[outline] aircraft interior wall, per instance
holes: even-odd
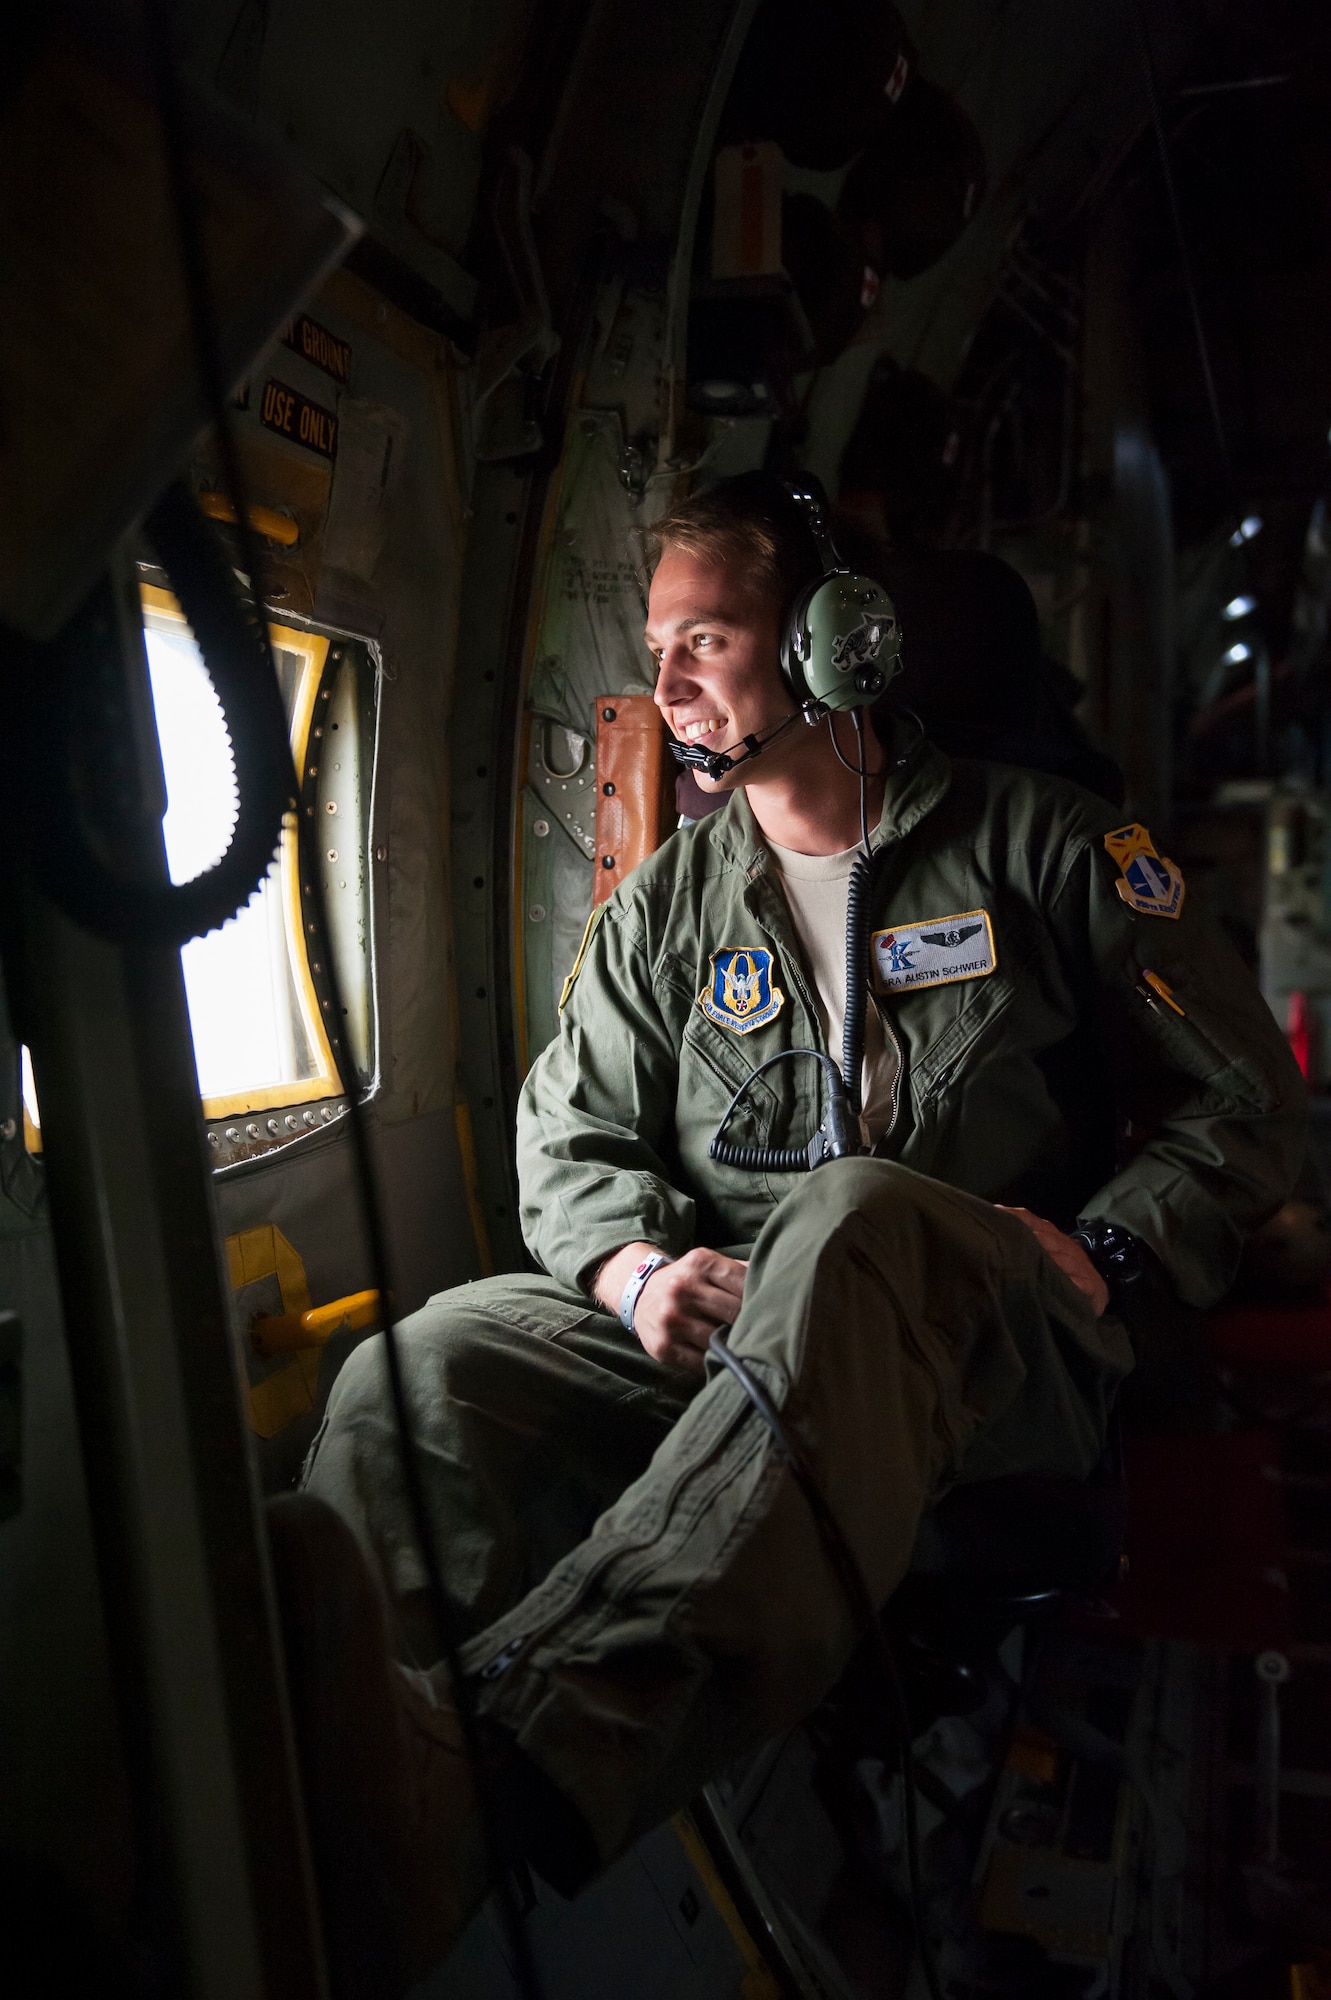
[[[898,0],[913,63],[969,120],[984,150],[981,192],[954,240],[921,272],[873,273],[841,345],[817,359],[808,319],[788,352],[791,288],[783,270],[725,275],[717,153],[737,140],[732,91],[759,0],[677,0],[651,11],[623,0],[392,1],[199,0],[178,15],[183,73],[344,203],[364,232],[255,361],[230,410],[249,501],[261,526],[269,617],[317,650],[298,772],[339,924],[340,975],[367,997],[357,1064],[395,1281],[395,1317],[470,1279],[525,1268],[512,1137],[522,1078],[558,1029],[560,995],[594,909],[623,874],[599,760],[655,679],[643,641],[646,531],[688,483],[766,467],[819,475],[848,534],[884,535],[845,478],[874,396],[907,377],[938,401],[940,502],[910,546],[963,546],[1003,557],[1025,579],[1082,748],[1119,777],[1123,819],[1171,825],[1195,888],[1250,952],[1281,1025],[1312,1019],[1304,1074],[1323,1092],[1331,1075],[1331,993],[1322,857],[1326,740],[1290,776],[1269,686],[1213,716],[1240,685],[1187,664],[1230,590],[1231,536],[1180,527],[1181,469],[1162,412],[1161,311],[1142,283],[1144,102],[1130,13],[1089,0]],[[0,1523],[0,1848],[22,1856],[52,1910],[67,1896],[102,1941],[134,1932],[136,1830],[98,1564],[100,1526],[84,1473],[90,1416],[77,1410],[42,1156],[20,1086],[19,1044],[43,1051],[18,984],[0,1021],[0,1303],[22,1322],[18,1503]],[[265,1495],[295,1483],[340,1366],[378,1322],[348,1314],[320,1344],[257,1350],[253,1323],[356,1298],[370,1283],[344,1093],[326,1068],[312,1081],[239,1080],[202,1105],[217,1247],[229,1285],[242,1476]],[[552,1966],[550,2000],[623,1992],[658,1924],[662,2000],[785,1993],[713,1898],[687,1941],[677,1913],[710,1877],[663,1831],[598,1887],[582,1923],[544,1898],[532,1921]],[[835,1835],[809,1789],[804,1861],[787,1855],[787,1921],[812,1933],[829,1898]],[[1204,70],[1207,9],[1174,0],[1147,9],[1160,88]],[[311,1066],[328,1001],[294,887],[296,940],[273,950]],[[424,1993],[446,2000],[517,1991],[490,1919]],[[726,374],[725,311],[750,309],[766,284],[786,317],[778,349]],[[204,436],[175,470],[229,536],[225,464]],[[776,199],[836,206],[852,168],[778,164]],[[1298,527],[1306,621],[1326,623],[1326,564]],[[848,1995],[805,1934],[806,1995]],[[170,580],[141,536],[128,549],[136,578],[169,597]],[[773,1801],[811,1784],[796,1747],[774,1781]],[[1172,1359],[1154,1393],[1168,1409],[1194,1392]],[[348,775],[319,714],[346,729]],[[1122,2000],[1166,1990],[1123,1975]],[[1170,1893],[1184,1897],[1185,1857],[1173,1853]],[[772,1803],[768,1858],[786,1838]]]

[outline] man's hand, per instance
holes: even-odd
[[[640,1292],[634,1316],[634,1331],[646,1352],[659,1362],[702,1374],[708,1339],[717,1326],[732,1324],[742,1300],[747,1263],[699,1247],[653,1272]],[[617,1315],[622,1291],[636,1265],[655,1247],[644,1242],[627,1245],[604,1262],[596,1276],[595,1295],[607,1311]]]
[[[1108,1306],[1110,1293],[1107,1284],[1086,1253],[1082,1245],[1060,1231],[1053,1224],[1022,1207],[1008,1207],[996,1204],[1006,1212],[1017,1216],[1033,1233],[1044,1250],[1070,1280],[1092,1303],[1096,1316],[1102,1315]]]

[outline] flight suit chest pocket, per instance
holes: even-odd
[[[753,1047],[708,1020],[696,1008],[689,1018],[682,1040],[680,1089],[681,1099],[695,1104],[700,1100],[715,1100],[717,1117],[764,1057],[776,1052],[774,1048]],[[770,1116],[777,1108],[777,1099],[765,1076],[753,1082],[746,1095],[755,1107],[762,1105]]]
[[[925,1040],[925,1049],[913,1062],[912,1083],[917,1104],[922,1106],[939,1096],[951,1082],[989,1058],[998,1046],[1017,992],[1016,982],[1006,971],[999,971],[968,988],[953,988],[947,998],[923,993],[902,999],[894,1010],[887,1004],[900,1038],[916,1045]],[[952,1015],[944,1025],[929,1020],[946,1006]],[[957,1010],[956,994],[966,995]]]

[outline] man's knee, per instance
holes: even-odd
[[[451,1387],[485,1339],[484,1321],[466,1296],[472,1288],[466,1287],[436,1296],[396,1326],[397,1350],[409,1401],[420,1395],[431,1399],[451,1392]],[[327,1423],[340,1427],[383,1422],[391,1413],[391,1393],[383,1334],[375,1334],[358,1345],[346,1359],[331,1389],[327,1407]]]
[[[851,1158],[830,1163],[807,1176],[779,1208],[762,1235],[791,1236],[812,1247],[830,1239],[856,1217],[865,1223],[874,1241],[884,1247],[919,1239],[921,1232],[955,1238],[959,1245],[973,1238],[978,1249],[988,1249],[1002,1237],[994,1224],[1001,1219],[989,1205],[896,1162],[870,1158]]]

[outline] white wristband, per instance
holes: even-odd
[[[666,1253],[657,1251],[644,1258],[635,1266],[622,1292],[619,1307],[619,1316],[621,1323],[627,1331],[633,1332],[635,1311],[639,1297],[648,1279],[658,1268],[676,1260]]]

